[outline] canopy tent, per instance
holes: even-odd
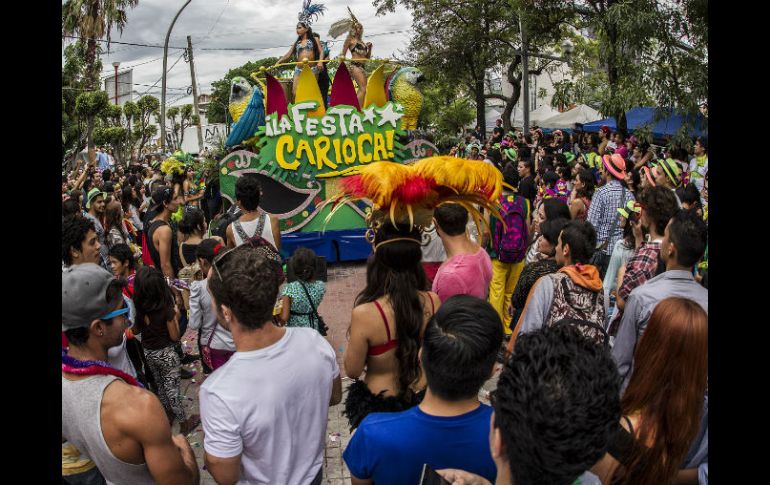
[[[664,138],[669,135],[673,135],[683,126],[686,116],[680,112],[675,111],[656,122],[655,119],[657,108],[651,107],[635,107],[626,112],[627,127],[629,132],[633,132],[637,129],[650,125],[652,128],[652,134],[654,138]],[[602,125],[607,125],[614,132],[617,128],[616,120],[613,117],[587,123],[582,125],[582,130],[586,132],[598,132]],[[694,127],[689,129],[689,136],[707,136],[706,121],[704,116],[699,113],[696,119],[691,123]]]
[[[562,113],[560,113],[545,120],[540,123],[541,128],[562,129],[569,129],[574,128],[576,124],[582,124],[589,123],[600,118],[599,112],[592,108],[586,105],[578,105],[577,107]]]
[[[559,112],[548,105],[544,104],[538,108],[530,112],[529,122],[530,126],[535,125],[542,126],[542,122],[554,116],[559,114]],[[519,119],[523,126],[523,115]]]

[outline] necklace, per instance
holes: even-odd
[[[82,361],[74,358],[68,355],[66,350],[62,347],[62,371],[69,374],[82,375],[112,375],[121,378],[128,384],[144,388],[144,386],[134,377],[120,370],[114,368],[108,362],[97,360]]]

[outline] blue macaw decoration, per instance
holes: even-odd
[[[226,142],[226,147],[233,147],[255,136],[258,127],[265,124],[265,116],[264,97],[260,87],[251,85],[245,78],[239,76],[232,79],[229,105],[228,109],[234,121],[231,126],[231,130]]]

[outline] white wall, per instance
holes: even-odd
[[[201,114],[201,124],[204,147],[211,148],[216,145],[218,137],[222,135],[226,136],[226,125],[223,123],[209,123],[204,113]],[[197,154],[199,150],[196,125],[185,128],[184,137],[182,144],[182,151]],[[157,123],[155,124],[158,128],[158,135],[149,142],[159,145],[160,135],[160,127]],[[167,140],[170,135],[167,131]]]

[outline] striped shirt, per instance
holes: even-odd
[[[613,179],[608,182],[603,186],[596,190],[590,205],[587,218],[588,222],[592,224],[597,233],[597,241],[598,247],[604,247],[607,254],[611,255],[616,242],[622,238],[623,230],[618,220],[619,216],[617,209],[626,205],[627,202],[635,200],[630,190],[625,189],[619,180]],[[615,227],[614,233],[610,234],[613,224]],[[625,191],[625,199],[623,196],[623,191]]]

